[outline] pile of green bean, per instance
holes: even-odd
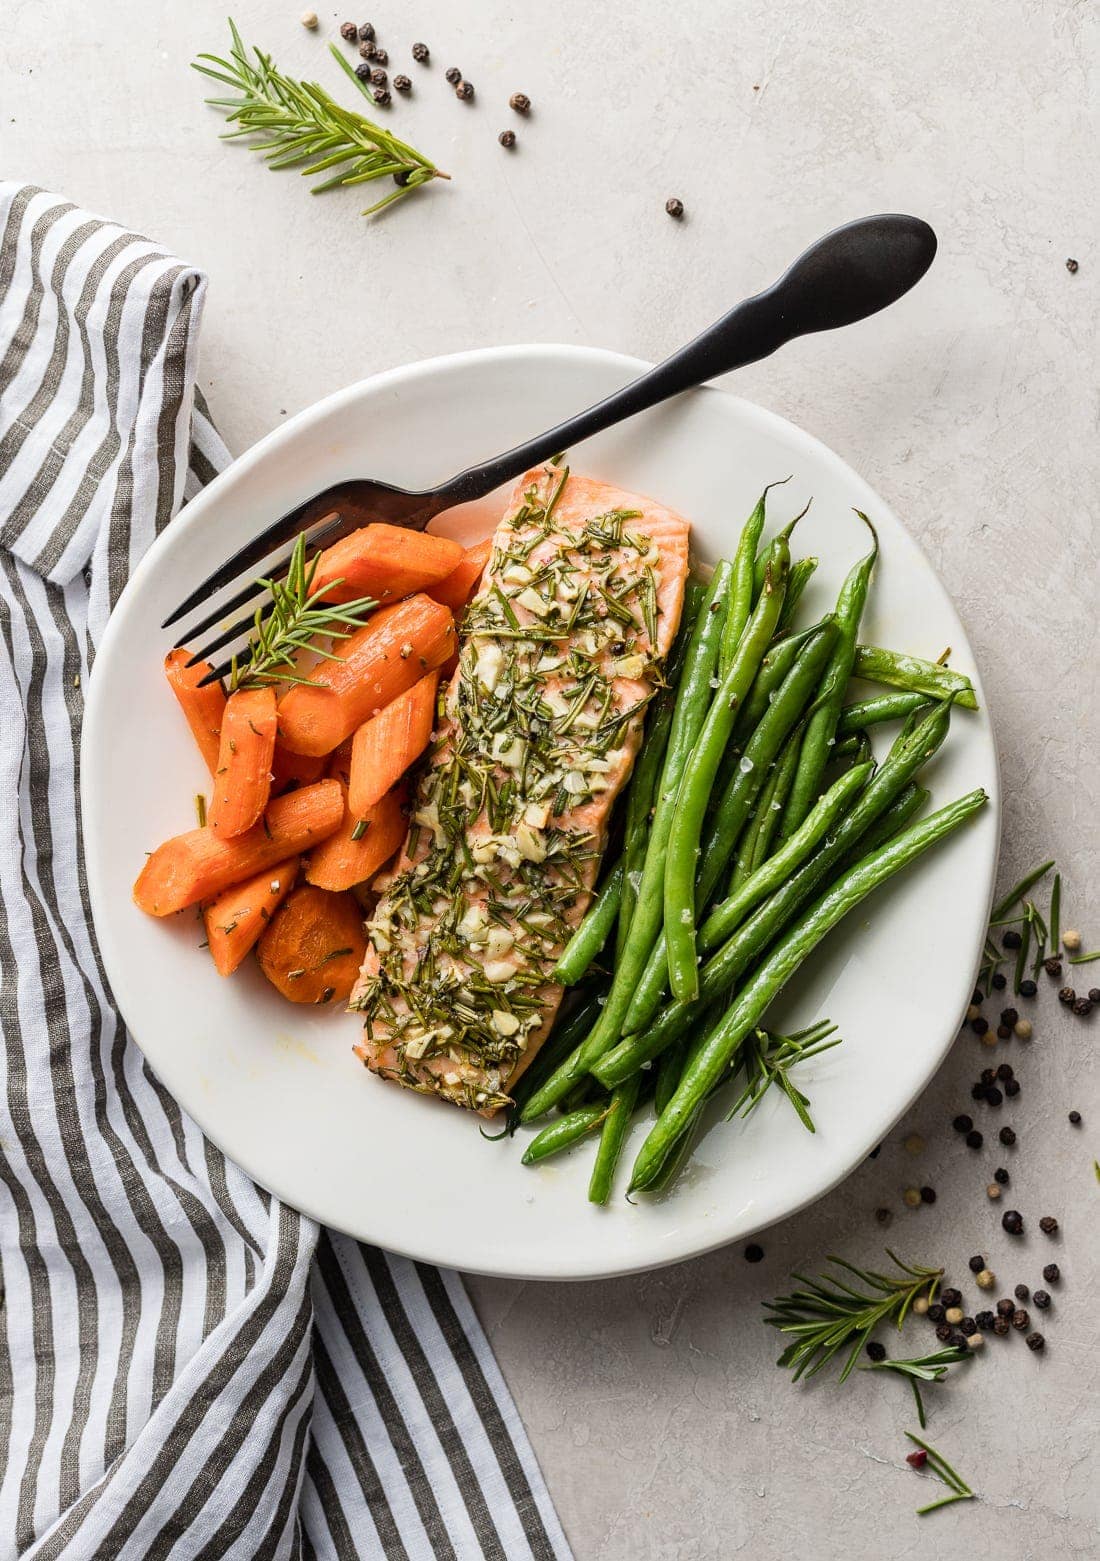
[[[535,1163],[599,1134],[588,1197],[606,1203],[634,1115],[652,1102],[656,1117],[635,1160],[627,1191],[662,1191],[683,1164],[707,1101],[759,1058],[760,1025],[766,1009],[829,930],[874,889],[972,817],[987,799],[979,789],[918,820],[929,794],[916,778],[946,738],[954,707],[977,708],[971,681],[946,666],[859,642],[859,629],[879,549],[874,527],[862,514],[872,545],[850,570],[831,612],[805,629],[794,628],[795,609],[818,561],[790,557],[794,522],[764,543],[767,489],[746,521],[733,557],[719,562],[707,584],[689,582],[680,629],[624,804],[622,848],[557,967],[555,978],[580,992],[516,1091],[512,1126],[559,1112],[528,1144],[523,1162]],[[891,720],[902,724],[882,763],[873,759],[868,729]],[[881,683],[892,692],[845,703],[852,678]]]

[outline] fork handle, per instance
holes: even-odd
[[[857,220],[832,231],[806,250],[770,288],[741,302],[675,354],[591,407],[545,433],[453,478],[438,494],[448,504],[476,500],[561,451],[683,391],[761,359],[797,336],[834,329],[870,316],[897,300],[923,276],[935,255],[938,240],[929,225],[913,216],[885,214]]]

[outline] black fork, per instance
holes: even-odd
[[[373,520],[423,530],[442,510],[482,497],[540,462],[680,392],[765,357],[797,336],[838,328],[870,316],[896,301],[920,280],[936,255],[937,239],[929,225],[913,216],[886,214],[860,219],[834,230],[806,250],[772,287],[743,301],[678,352],[601,401],[562,424],[429,490],[411,491],[369,478],[332,486],[283,516],[214,571],[163,623],[168,628],[209,602],[212,595],[245,576],[247,584],[186,631],[189,642],[242,609],[247,611],[194,654],[192,661],[207,659],[247,633],[264,591],[253,578],[260,573],[276,577],[285,569],[288,557],[280,556],[301,532],[309,532],[310,547],[324,548]],[[216,668],[213,676],[224,676],[229,663]]]

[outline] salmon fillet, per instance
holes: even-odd
[[[364,1036],[355,1053],[380,1076],[490,1115],[509,1101],[508,1091],[550,1031],[563,992],[549,976],[592,897],[613,804],[629,777],[642,738],[645,714],[679,623],[688,565],[689,525],[681,516],[637,495],[547,465],[521,477],[496,532],[489,564],[462,623],[463,650],[447,692],[397,871],[368,924],[368,951],[350,1006],[363,1015]]]

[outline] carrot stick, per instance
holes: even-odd
[[[217,895],[224,890],[316,845],[339,827],[344,811],[344,799],[339,783],[327,779],[271,801],[264,818],[245,833],[230,839],[218,839],[209,827],[195,829],[168,840],[150,855],[135,883],[134,896],[137,906],[151,915],[166,916]]]
[[[428,674],[359,728],[353,737],[348,805],[355,818],[364,818],[423,752],[429,742],[434,723],[439,675],[438,671]]]
[[[292,888],[298,873],[299,858],[293,857],[248,880],[226,890],[205,907],[203,913],[208,945],[216,967],[224,977],[236,970],[263,933],[274,913]]]
[[[447,658],[455,642],[453,618],[449,610],[420,593],[399,604],[376,613],[367,624],[345,640],[337,642],[336,653],[341,659],[323,661],[309,671],[310,682],[291,686],[279,705],[279,730],[282,743],[294,752],[317,756],[331,753],[356,728]]]
[[[215,835],[225,839],[239,835],[253,826],[261,816],[269,798],[277,722],[275,692],[269,687],[255,690],[240,690],[231,694],[227,701],[221,729],[218,767],[215,773],[208,823]]]
[[[189,668],[190,651],[178,647],[169,653],[164,662],[165,675],[185,716],[211,774],[215,774],[219,761],[219,736],[227,698],[220,682],[210,684],[203,688],[198,687],[199,682],[213,670],[208,662],[199,662]]]
[[[297,787],[313,784],[326,773],[326,763],[322,757],[314,757],[293,753],[276,740],[271,768],[272,773],[271,792],[276,796]]]
[[[354,736],[345,739],[333,752],[328,758],[325,772],[327,776],[340,781],[345,787],[349,785]]]
[[[362,913],[353,895],[336,894],[305,884],[292,893],[272,920],[258,943],[258,959],[265,976],[291,1002],[317,1004],[347,1001],[358,975],[366,950]]]
[[[400,783],[359,818],[346,806],[340,827],[312,851],[304,874],[309,883],[331,891],[345,890],[369,880],[387,863],[403,842],[408,825],[404,809],[408,790]]]
[[[313,581],[313,591],[338,580],[342,582],[326,591],[325,601],[342,602],[367,596],[386,604],[444,581],[462,559],[462,545],[450,539],[383,523],[370,523],[322,552]]]
[[[487,564],[492,551],[492,538],[487,539],[466,549],[461,560],[447,577],[437,584],[425,588],[425,592],[438,602],[450,608],[457,620],[475,588]]]

